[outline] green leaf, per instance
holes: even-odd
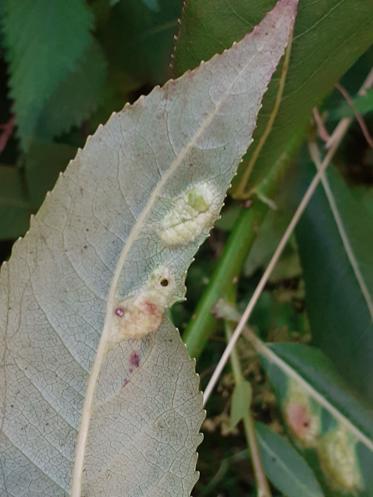
[[[93,22],[93,17],[84,0],[67,0],[61,1],[39,0],[4,0],[4,9],[2,23],[7,59],[9,63],[10,79],[10,95],[14,102],[14,109],[22,146],[26,147],[34,133],[38,119],[45,103],[66,77],[69,72],[73,70],[84,51],[91,42],[90,32]]]
[[[94,41],[85,51],[77,63],[74,69],[58,86],[45,104],[38,120],[37,127],[35,133],[39,138],[50,139],[63,133],[68,131],[72,126],[78,126],[88,118],[99,106],[103,100],[106,76],[106,63],[104,55],[100,46]]]
[[[76,152],[75,148],[67,145],[54,143],[33,142],[24,158],[25,178],[32,208],[37,211],[45,197],[46,193],[52,189],[56,182],[59,174],[65,169],[68,163],[74,156]]]
[[[142,0],[145,5],[151,10],[155,11],[159,11],[160,7],[159,2],[159,0]]]
[[[231,404],[230,421],[231,429],[234,429],[241,420],[246,416],[247,416],[250,410],[252,395],[252,390],[251,386],[249,382],[244,380],[236,384],[232,395]]]
[[[283,234],[291,219],[293,208],[295,194],[292,194],[292,186],[296,186],[292,178],[287,175],[285,181],[288,187],[286,190],[280,191],[274,201],[275,207],[269,210],[262,224],[259,226],[258,233],[244,266],[244,275],[251,276],[259,269],[267,265]],[[282,257],[272,273],[271,281],[278,280],[284,274],[281,267],[289,263],[293,264],[294,253],[293,240],[288,245]],[[299,273],[298,269],[295,265],[287,275],[287,277],[292,277]]]
[[[285,495],[288,497],[322,497],[324,494],[312,470],[306,461],[289,442],[284,436],[281,436],[273,431],[264,424],[258,422],[255,426],[257,439],[259,446],[263,466],[266,474],[274,486]]]
[[[373,414],[371,410],[356,397],[337,372],[331,361],[319,350],[313,347],[299,344],[272,344],[268,346],[280,359],[290,367],[288,371],[289,375],[293,372],[295,373],[294,378],[298,376],[302,378],[304,382],[308,384],[314,393],[309,393],[323,406],[322,401],[325,400],[325,409],[332,405],[331,415],[340,416],[340,421],[350,425],[351,431],[365,443],[369,447],[373,448]],[[274,365],[273,373],[269,372],[272,382],[280,388],[281,380],[277,383],[276,375],[279,365]]]
[[[354,198],[336,171],[330,170],[327,177],[327,186],[331,200],[329,201],[322,186],[319,187],[303,217],[297,231],[297,237],[306,286],[306,302],[314,341],[335,363],[342,375],[373,404],[373,383],[366,380],[373,375],[372,363],[373,347],[373,306],[372,302],[373,288],[373,234],[372,230],[373,220],[369,212],[365,210],[363,205]],[[305,183],[309,181],[315,170],[314,166],[310,165],[305,172]]]
[[[352,117],[355,115],[354,110],[358,112],[363,115],[373,111],[373,89],[368,91],[365,95],[353,97],[352,100],[354,109],[348,103],[344,101],[339,107],[331,112],[331,118],[337,120],[344,117]]]
[[[358,202],[359,202],[363,205],[363,209],[369,212],[369,215],[372,219],[373,215],[373,189],[367,185],[361,185],[360,187],[356,187],[352,190]]]
[[[14,239],[24,234],[28,228],[31,211],[25,187],[19,170],[14,167],[0,166],[0,240]]]
[[[369,482],[370,476],[366,469],[373,464],[373,418],[372,411],[355,397],[337,373],[331,362],[321,351],[308,346],[297,344],[273,344],[262,347],[261,353],[266,371],[278,397],[288,431],[299,448],[318,471],[328,492],[334,489],[335,493],[327,494],[335,496],[345,492],[363,496],[372,494]]]
[[[199,430],[204,417],[195,366],[168,315],[168,309],[185,295],[185,275],[199,246],[205,240],[221,208],[234,173],[250,141],[261,100],[286,45],[296,12],[297,0],[281,0],[258,28],[233,48],[163,88],[159,87],[113,116],[91,136],[63,174],[33,220],[26,236],[14,245],[12,256],[0,273],[0,317],[1,421],[0,456],[3,482],[15,497],[31,496],[44,497],[116,496],[189,497],[196,480],[196,449],[201,440]]]
[[[373,21],[371,0],[325,0],[318,2],[311,0],[304,0],[300,2],[289,68],[281,106],[273,127],[250,178],[249,187],[255,187],[286,150],[290,155],[300,143],[309,122],[309,118],[312,108],[317,105],[352,64],[369,46],[373,41]],[[258,0],[254,1],[240,0],[190,0],[185,3],[175,57],[175,73],[179,74],[227,47],[242,36],[273,4],[273,0]],[[254,138],[254,145],[249,153],[248,160],[255,149],[255,144],[261,136],[271,114],[278,88],[278,78],[274,78],[264,101]],[[244,161],[241,172],[248,162]]]
[[[127,0],[119,3],[111,12],[111,16],[102,34],[102,38],[111,67],[115,67],[117,71],[122,71],[138,81],[138,85],[163,83],[167,77],[169,60],[172,48],[173,38],[177,28],[177,20],[181,11],[181,0],[158,0],[158,9],[150,9],[144,2],[137,0]]]
[[[290,212],[275,210],[270,210],[267,215],[263,223],[259,228],[258,235],[254,243],[245,264],[244,271],[245,276],[251,276],[259,269],[266,265],[269,261],[289,221],[290,216]]]

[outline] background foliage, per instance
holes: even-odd
[[[245,432],[249,405],[256,422],[256,433],[264,469],[272,483],[274,495],[298,496],[303,495],[373,495],[373,486],[369,474],[373,391],[371,386],[373,341],[371,298],[373,282],[372,231],[372,206],[373,154],[355,121],[336,157],[327,180],[348,240],[347,250],[325,191],[320,186],[294,237],[288,245],[257,306],[250,325],[261,339],[273,345],[259,350],[247,335],[240,340],[235,356],[239,367],[227,368],[216,393],[210,399],[199,466],[202,476],[195,493],[199,496],[255,496],[255,480],[249,461]],[[0,258],[7,259],[13,240],[26,232],[31,214],[36,211],[59,174],[101,121],[144,92],[223,50],[250,30],[273,4],[274,0],[188,0],[183,9],[180,0],[100,0],[90,1],[5,0],[0,4],[1,43],[0,80]],[[228,296],[232,279],[236,277],[235,304],[240,310],[248,300],[315,168],[304,145],[309,139],[319,140],[312,119],[312,108],[318,105],[329,132],[340,118],[353,115],[351,107],[334,87],[339,80],[349,93],[369,129],[373,120],[373,90],[362,97],[356,93],[373,65],[371,0],[301,0],[288,69],[284,62],[273,81],[264,103],[253,146],[243,163],[222,216],[210,239],[201,249],[188,275],[188,301],[173,308],[174,321],[178,324],[193,355],[198,356],[198,366],[204,386],[224,348],[229,326],[216,318],[212,310],[219,298]],[[288,418],[293,395],[306,414],[306,422],[321,423],[310,443]],[[351,252],[368,291],[367,299],[351,260]]]

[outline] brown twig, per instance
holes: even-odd
[[[373,141],[363,117],[358,111],[350,95],[346,89],[338,82],[335,86],[344,98],[352,110],[364,136],[369,146],[373,149]]]
[[[326,149],[330,149],[334,146],[335,142],[340,142],[340,134],[344,135],[345,132],[348,128],[352,122],[352,118],[346,117],[341,120],[330,137],[330,138],[326,144]],[[358,95],[365,95],[368,89],[370,89],[373,85],[373,68],[368,75],[361,88],[358,93]]]
[[[15,126],[15,120],[13,115],[6,123],[2,124],[0,124],[0,128],[2,131],[0,135],[0,153],[2,153],[11,137],[12,134]]]
[[[330,135],[326,128],[324,121],[318,109],[319,108],[314,108],[313,111],[313,117],[317,128],[318,134],[321,140],[327,143],[330,138]]]

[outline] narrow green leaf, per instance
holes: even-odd
[[[167,78],[169,60],[172,49],[173,37],[177,29],[177,21],[181,11],[181,0],[158,0],[158,9],[151,9],[141,0],[127,0],[121,2],[112,10],[110,18],[104,29],[101,37],[105,46],[107,55],[111,66],[137,80],[139,85],[144,84],[156,84],[163,83]]]
[[[322,483],[328,491],[327,495],[353,494],[361,496],[370,495],[369,474],[365,469],[373,464],[373,411],[355,397],[337,373],[332,364],[322,352],[309,346],[297,344],[274,344],[262,347],[260,352],[263,358],[263,363],[278,398],[287,428],[293,439],[322,477]]]
[[[287,188],[286,191],[279,192],[275,200],[276,209],[269,209],[264,221],[258,230],[257,237],[253,245],[245,264],[244,273],[247,276],[251,276],[259,269],[267,265],[291,219],[293,208],[291,199],[292,195]],[[289,244],[286,250],[271,276],[271,281],[275,280],[280,268],[279,266],[288,256],[294,254]],[[286,178],[287,184],[294,182],[290,179]]]
[[[230,421],[231,429],[235,428],[240,421],[246,416],[248,415],[250,409],[252,396],[252,390],[251,386],[249,382],[244,380],[236,384],[232,395],[231,404]]]
[[[155,11],[159,11],[160,7],[159,2],[159,0],[142,0],[143,2],[150,10]]]
[[[373,111],[373,89],[370,89],[365,95],[357,96],[352,99],[354,109],[346,102],[343,102],[338,108],[332,111],[330,117],[333,119],[337,120],[344,117],[354,117],[354,110],[358,112],[363,115]]]
[[[319,349],[309,346],[291,343],[287,344],[268,344],[268,348],[272,351],[290,368],[289,373],[285,372],[289,376],[294,372],[294,379],[302,378],[304,386],[310,388],[310,396],[314,396],[315,400],[321,404],[325,403],[324,409],[328,409],[328,405],[332,407],[330,414],[335,417],[339,417],[341,424],[345,422],[356,435],[361,438],[361,442],[367,441],[367,446],[373,448],[373,411],[357,398],[349,388],[335,369],[331,361]],[[273,370],[268,371],[273,382],[279,388],[282,380],[276,381],[276,373],[279,365],[275,365]]]
[[[86,3],[82,0],[67,0],[61,1],[39,0],[4,0],[4,9],[2,23],[6,53],[10,71],[10,94],[14,102],[14,108],[19,135],[23,146],[27,145],[33,134],[40,114],[46,101],[74,67],[91,40],[90,32],[93,22],[93,17]]]
[[[288,497],[322,497],[324,494],[318,481],[311,468],[307,462],[289,442],[284,436],[281,436],[273,431],[264,424],[259,422],[255,424],[256,430],[256,434],[260,450],[262,462],[267,476],[275,487]]]
[[[321,185],[316,193],[297,230],[297,237],[306,286],[306,301],[311,324],[313,339],[334,361],[342,375],[362,394],[373,404],[373,383],[366,380],[373,375],[372,361],[373,351],[373,305],[372,301],[373,289],[373,219],[364,206],[353,197],[336,171],[332,170],[327,175],[331,201],[329,201]],[[309,165],[305,170],[305,184],[315,172],[314,165]]]
[[[28,228],[31,210],[24,185],[21,176],[20,171],[14,167],[0,166],[0,240],[10,239],[14,239],[24,234]]]
[[[371,0],[325,0],[318,2],[311,0],[301,0],[299,7],[299,13],[296,24],[291,59],[281,106],[273,128],[259,158],[250,180],[250,186],[256,186],[284,151],[285,147],[291,153],[295,145],[299,144],[308,125],[311,111],[331,89],[335,83],[351,65],[373,42],[373,21]],[[189,0],[185,4],[178,41],[176,47],[174,68],[176,75],[196,65],[202,59],[206,59],[241,37],[273,4],[275,0]],[[255,143],[262,134],[272,111],[278,88],[278,78],[274,78],[263,104],[254,138],[254,145],[249,153],[249,158],[255,148]],[[246,167],[244,161],[241,171]]]

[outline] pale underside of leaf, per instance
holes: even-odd
[[[15,244],[11,259],[0,271],[0,323],[3,373],[1,377],[0,494],[5,496],[52,497],[66,496],[99,497],[188,497],[196,480],[196,449],[200,441],[199,429],[203,418],[202,401],[194,368],[174,327],[164,318],[158,330],[140,339],[128,339],[109,344],[118,303],[139,296],[153,274],[163,271],[171,275],[174,286],[168,305],[183,297],[185,273],[196,250],[207,234],[217,216],[236,168],[249,143],[263,94],[286,44],[295,16],[296,0],[281,0],[254,33],[226,52],[176,81],[171,82],[115,115],[91,137],[61,178],[35,218],[26,237]],[[195,185],[208,185],[215,196],[211,204],[214,211],[186,243],[176,247],[168,247],[158,233],[163,221],[183,193]]]

